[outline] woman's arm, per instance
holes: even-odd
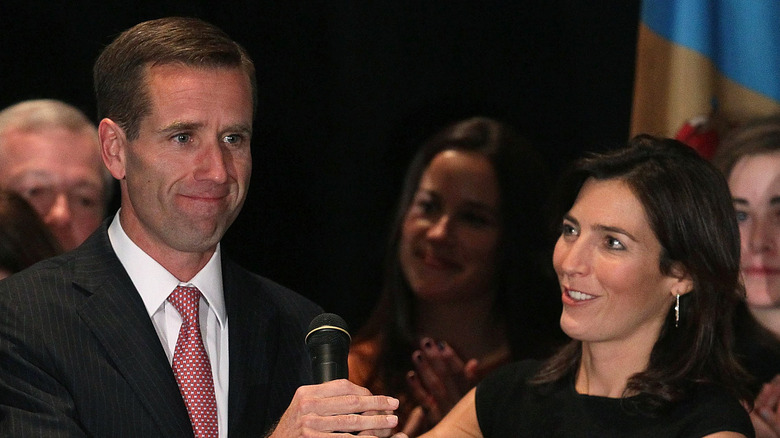
[[[452,409],[432,430],[420,437],[422,438],[483,438],[477,419],[475,400],[475,396],[476,388],[469,391]]]

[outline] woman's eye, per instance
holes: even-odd
[[[613,237],[608,236],[606,239],[607,247],[611,249],[625,249],[621,241]]]
[[[489,224],[490,220],[483,215],[475,213],[465,213],[461,215],[463,219],[467,224],[478,227],[483,227]]]
[[[561,227],[561,234],[565,236],[571,236],[576,235],[576,229],[571,225],[567,223],[563,223]]]
[[[419,192],[415,194],[415,195],[409,208],[409,210],[417,214],[429,214],[433,212],[439,208],[439,203],[436,198],[424,192]]]
[[[742,211],[737,211],[736,214],[736,218],[738,222],[743,222],[747,220],[748,219],[748,215],[746,212]]]
[[[436,206],[435,206],[434,202],[433,202],[429,200],[419,200],[415,203],[419,211],[426,214],[430,213],[434,211]]]

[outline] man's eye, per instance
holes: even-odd
[[[230,144],[234,144],[239,143],[242,139],[243,138],[239,135],[235,134],[231,135],[227,135],[223,137],[223,142]]]
[[[90,208],[95,207],[101,205],[101,200],[97,198],[91,197],[78,197],[77,200],[78,205],[82,207]]]
[[[173,136],[173,140],[179,143],[186,143],[190,141],[191,137],[189,134],[185,134],[181,133]]]
[[[35,199],[40,198],[49,197],[54,195],[54,190],[46,187],[33,187],[28,189],[22,194],[29,199]]]

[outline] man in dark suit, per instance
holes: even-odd
[[[309,321],[321,310],[310,301],[266,279],[247,272],[221,254],[219,242],[243,206],[251,172],[250,142],[256,97],[254,66],[244,50],[218,29],[197,19],[171,18],[143,22],[120,35],[98,58],[94,71],[102,158],[112,175],[121,182],[121,209],[78,249],[35,266],[0,283],[0,436],[192,437],[301,436],[304,432],[365,431],[387,437],[397,421],[392,412],[398,400],[373,394],[344,380],[306,386],[312,375],[303,341]]]

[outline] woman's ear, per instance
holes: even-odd
[[[120,180],[125,177],[125,150],[127,146],[127,140],[124,131],[120,126],[110,119],[105,118],[99,122],[98,131],[101,149],[101,155],[104,163],[114,178]]]
[[[685,266],[679,262],[672,265],[670,275],[669,275],[672,280],[672,284],[670,292],[672,296],[681,295],[681,296],[686,294],[693,290],[693,280]]]

